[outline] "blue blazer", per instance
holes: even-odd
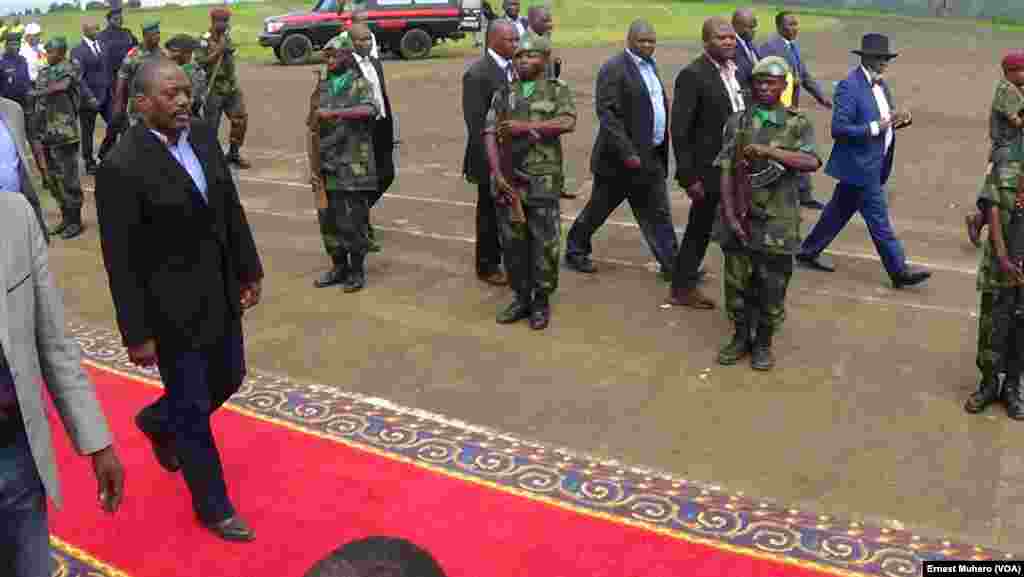
[[[884,131],[877,136],[872,136],[869,123],[880,121],[880,113],[868,80],[862,68],[858,66],[843,80],[838,83],[833,98],[834,104],[831,129],[834,145],[825,172],[839,181],[857,186],[884,185],[890,175],[893,163],[895,146],[895,134],[887,155],[884,149]],[[891,92],[887,84],[882,80],[881,86],[892,111],[895,107]]]
[[[792,104],[794,108],[799,106],[802,89],[805,89],[820,102],[827,100],[825,94],[817,80],[812,76],[804,61],[805,55],[801,55],[801,59],[798,64],[782,36],[776,36],[762,45],[759,51],[759,58],[764,58],[770,56],[779,56],[786,60],[794,74],[794,84]]]
[[[72,49],[71,56],[80,62],[83,76],[82,81],[96,99],[102,108],[110,95],[113,75],[109,69],[109,64],[105,55],[106,46],[99,44],[103,53],[98,58],[83,40],[79,45]]]
[[[745,51],[742,46],[743,40],[737,37],[737,44],[735,58],[734,62],[737,68],[736,73],[736,79],[745,93],[744,95],[749,105],[749,93],[751,89],[752,73],[756,60],[752,62]],[[760,58],[759,49],[754,43],[747,44],[754,54],[755,60]]]

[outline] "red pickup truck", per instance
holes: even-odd
[[[320,50],[330,39],[351,26],[353,10],[361,10],[367,13],[367,22],[376,39],[381,51],[390,51],[407,59],[425,59],[434,45],[449,39],[462,39],[467,33],[479,31],[480,0],[367,0],[354,4],[349,0],[318,0],[312,11],[299,11],[264,19],[264,31],[259,36],[260,45],[273,48],[275,55],[284,65],[305,63],[314,50]]]

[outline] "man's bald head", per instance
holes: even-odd
[[[705,51],[717,62],[722,63],[735,58],[736,46],[736,34],[731,24],[723,17],[712,17],[705,21],[702,28],[702,35]]]
[[[732,25],[737,35],[749,44],[753,41],[758,24],[756,16],[751,8],[739,8],[734,13],[732,17]]]
[[[487,39],[488,48],[492,50],[502,57],[507,59],[511,59],[515,53],[519,38],[518,30],[512,21],[505,19],[500,19],[492,22],[488,28]]]
[[[717,31],[725,27],[731,29],[732,26],[724,17],[716,16],[705,20],[702,27],[702,40],[706,43],[714,36]]]
[[[550,9],[545,6],[539,5],[535,5],[528,8],[527,18],[527,22],[530,29],[535,33],[543,36],[548,34],[551,30],[553,26],[552,17]]]
[[[363,22],[356,21],[352,25],[349,31],[351,36],[358,34],[363,35],[369,36],[370,32],[369,28],[367,24]]]
[[[165,77],[171,76],[176,73],[180,73],[184,74],[180,67],[177,63],[170,59],[161,56],[146,61],[140,68],[134,80],[134,86],[135,94],[142,95],[151,96],[161,89],[161,84]]]
[[[633,40],[635,38],[640,35],[648,35],[655,34],[654,28],[647,20],[639,19],[632,22],[628,28],[627,41]]]
[[[656,48],[657,38],[653,26],[646,20],[639,19],[632,22],[629,27],[627,35],[627,46],[629,50],[638,56],[645,59],[651,59]]]
[[[97,20],[93,18],[83,18],[81,25],[82,35],[91,40],[95,37],[99,29],[99,24]]]

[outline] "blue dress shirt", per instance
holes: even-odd
[[[653,146],[659,146],[664,142],[666,125],[666,115],[664,95],[662,85],[655,70],[653,62],[644,59],[627,49],[627,53],[632,57],[640,72],[650,96],[653,110]]]
[[[0,191],[11,192],[22,192],[20,171],[21,163],[16,143],[7,125],[3,115],[0,115]]]
[[[172,156],[187,172],[201,195],[204,203],[208,202],[207,193],[207,183],[202,166],[189,141],[190,130],[186,129],[179,134],[177,143],[172,143],[162,134],[154,130],[150,131],[165,145]]]

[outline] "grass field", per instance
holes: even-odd
[[[601,45],[623,41],[627,24],[635,18],[647,18],[656,26],[660,41],[697,41],[701,22],[710,15],[731,13],[736,3],[675,2],[660,0],[636,0],[624,2],[613,0],[553,0],[556,43],[565,46],[584,46]],[[313,2],[283,2],[276,0],[262,3],[233,4],[232,36],[238,44],[240,57],[250,62],[272,62],[274,58],[270,50],[259,46],[257,38],[263,27],[264,18],[289,11],[312,7]],[[181,32],[197,35],[209,28],[208,7],[170,7],[155,9],[129,10],[125,12],[125,23],[138,35],[143,22],[152,18],[160,19],[163,39]],[[70,44],[78,44],[82,15],[103,21],[103,11],[65,12],[44,16],[39,19],[45,37],[65,34]],[[434,50],[439,57],[472,51],[472,38],[446,43]],[[808,15],[801,21],[804,30],[825,29],[838,23],[835,18],[827,15]],[[769,25],[776,9],[770,6],[756,8],[764,27]]]

